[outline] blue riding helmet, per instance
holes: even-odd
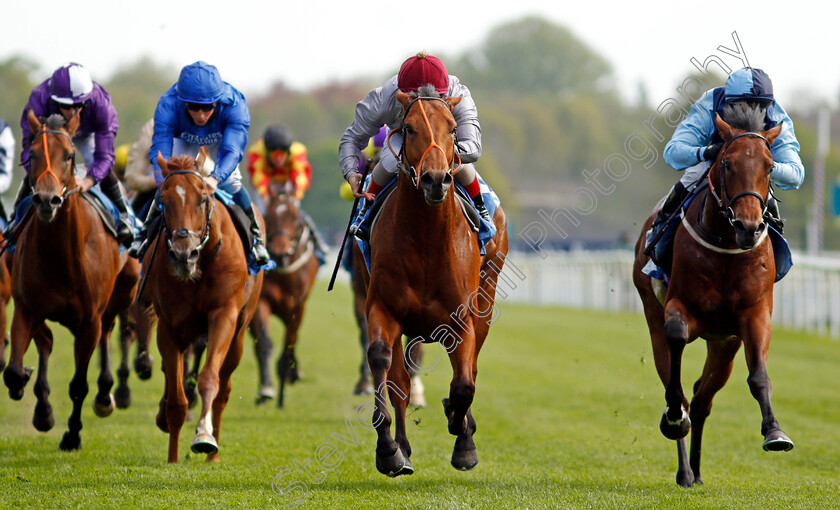
[[[769,103],[774,101],[772,81],[766,73],[761,69],[745,67],[730,74],[725,83],[724,92],[725,98],[727,102],[738,101],[751,101]]]
[[[210,104],[216,102],[222,97],[224,90],[224,83],[221,78],[220,74],[216,67],[203,61],[198,61],[182,68],[176,87],[177,97],[182,101],[191,103]]]

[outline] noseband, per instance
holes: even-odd
[[[62,205],[66,197],[81,190],[77,187],[70,189],[69,188],[73,181],[72,178],[75,174],[75,146],[70,135],[66,132],[62,130],[52,129],[44,129],[33,135],[33,140],[39,136],[43,136],[44,152],[44,157],[46,165],[46,169],[39,175],[35,181],[36,184],[44,175],[49,175],[54,178],[60,187],[62,186],[61,180],[51,167],[47,134],[52,134],[61,135],[67,137],[72,149],[71,181],[66,185],[64,185],[61,193],[59,207]]]
[[[762,210],[762,216],[763,218],[767,211],[766,195],[772,194],[770,186],[764,196],[753,190],[744,191],[735,195],[730,199],[727,194],[726,187],[726,172],[730,168],[730,164],[726,157],[726,151],[736,139],[749,136],[759,138],[764,141],[769,150],[770,144],[764,136],[756,132],[746,132],[737,135],[729,140],[723,147],[719,172],[720,176],[720,187],[721,193],[720,197],[715,191],[711,178],[711,171],[708,172],[709,188],[710,192],[716,201],[721,212],[728,220],[730,224],[734,226],[735,215],[733,205],[737,200],[746,196],[754,196],[759,200]]]
[[[424,107],[422,101],[439,101],[445,104],[448,110],[450,105],[443,99],[435,97],[417,97],[411,101],[405,110],[404,119],[407,117],[412,107],[415,103],[419,103],[419,107],[430,135],[430,144],[424,152],[417,166],[422,169],[425,158],[431,150],[436,149],[440,151],[446,159],[446,154],[443,148],[436,142],[432,128]],[[405,154],[406,142],[406,127],[404,122],[403,127],[399,130],[402,135],[402,145],[400,149],[400,154],[396,154],[390,144],[390,137],[397,129],[392,130],[388,135],[386,143],[394,156],[398,161],[399,168],[407,173],[415,187],[419,187],[419,181],[420,173],[415,166],[408,162]],[[449,164],[449,175],[453,175],[458,172],[461,166],[460,154],[453,147],[453,156]]]
[[[173,244],[173,235],[180,239],[193,237],[199,240],[199,244],[196,249],[200,252],[209,240],[211,228],[211,218],[215,208],[215,201],[212,197],[208,197],[204,203],[205,208],[207,212],[203,236],[197,233],[188,229],[176,229],[170,230],[167,224],[165,214],[163,215],[164,219],[164,230],[166,235],[168,248],[172,250]],[[192,170],[177,170],[169,173],[164,179],[164,182],[174,175],[193,175],[200,178],[206,190],[206,184],[203,177],[199,172]],[[207,207],[207,201],[211,203]],[[220,239],[219,247],[222,245]]]

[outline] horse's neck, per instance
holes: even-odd
[[[210,263],[218,257],[217,248],[223,249],[223,246],[219,247],[219,242],[223,240],[221,214],[224,214],[220,211],[226,206],[220,201],[214,197],[212,199],[216,201],[213,212],[210,217],[210,227],[208,239],[201,251],[201,263],[204,264]]]

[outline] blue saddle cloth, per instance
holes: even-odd
[[[359,224],[361,230],[369,233],[376,214],[380,209],[380,202],[386,200],[397,183],[396,175],[377,195],[372,206],[360,211],[358,206],[354,213],[354,222]],[[491,221],[487,221],[479,216],[478,244],[482,255],[486,254],[485,245],[496,236],[497,230],[495,224]],[[478,176],[479,183],[485,206],[491,218],[500,204],[500,200],[493,190]],[[362,253],[368,270],[371,266],[370,242],[358,237],[354,238]],[[469,197],[464,188],[456,182],[455,184],[464,196]],[[368,188],[370,181],[370,175],[366,180],[364,189]],[[471,206],[473,201],[468,200]]]
[[[255,262],[253,255],[252,246],[249,246],[249,241],[242,240],[245,248],[248,266],[249,274],[254,275],[262,271],[274,270],[277,266],[274,260],[269,260],[269,262],[261,266]],[[228,209],[231,213],[232,218],[236,224],[237,215],[234,208],[239,209],[236,205],[231,194],[217,188],[215,195]],[[248,230],[249,226],[245,224],[244,229]]]
[[[768,235],[772,244],[774,254],[776,274],[775,281],[781,280],[789,271],[793,265],[792,256],[788,242],[776,229],[768,224]],[[663,268],[659,267],[651,258],[642,270],[646,274],[665,283],[667,287],[670,277],[670,270],[666,272]],[[676,232],[681,222],[678,214],[671,223],[665,226],[666,230],[656,245],[658,249],[667,244],[673,244]],[[684,210],[688,210],[689,205],[700,191],[709,185],[705,180],[701,185],[697,186],[683,205]],[[646,248],[652,240],[652,229],[646,233]]]
[[[104,194],[98,186],[94,186],[80,196],[92,204],[99,214],[108,232],[116,239],[116,227],[119,222],[120,214],[113,202]],[[15,218],[10,227],[15,228],[23,217],[24,218],[31,204],[32,194],[22,199],[15,213]],[[131,208],[128,208],[129,221],[133,227],[135,235],[142,225],[137,218]],[[13,241],[8,244],[6,251],[10,253],[14,253],[16,243]],[[120,244],[119,249],[120,255],[127,248]]]

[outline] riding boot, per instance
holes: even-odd
[[[161,212],[158,206],[157,194],[150,204],[147,216],[140,231],[135,235],[134,240],[128,251],[128,255],[139,260],[143,257],[149,245],[149,240],[148,231],[149,227],[156,218],[160,216]]]
[[[477,211],[481,217],[488,222],[492,223],[492,220],[486,207],[484,202],[483,195],[479,192],[473,197],[471,197]]]
[[[326,254],[329,249],[329,247],[323,238],[314,222],[308,214],[301,209],[300,212],[301,217],[311,232],[315,246],[315,250],[320,252]]]
[[[767,202],[767,212],[765,215],[766,222],[771,226],[782,236],[783,232],[785,220],[781,218],[779,209],[778,202],[772,195]]]
[[[24,176],[21,181],[15,201],[6,228],[3,232],[3,237],[8,238],[11,232],[11,228],[15,221],[17,210],[22,200],[32,193],[32,187],[27,176]]]
[[[100,188],[105,195],[113,202],[120,214],[120,218],[117,227],[117,238],[120,244],[129,247],[134,239],[134,230],[128,212],[128,205],[120,187],[119,182],[115,175],[111,173],[100,182]]]
[[[645,254],[650,256],[662,235],[669,220],[677,211],[688,194],[688,191],[679,180],[672,188],[661,207],[655,220],[651,228],[650,240],[645,249]]]
[[[243,210],[251,222],[250,231],[254,239],[254,245],[252,248],[252,253],[256,264],[260,266],[267,264],[270,260],[270,256],[265,246],[262,238],[262,234],[259,223],[257,222],[253,205],[252,206]]]

